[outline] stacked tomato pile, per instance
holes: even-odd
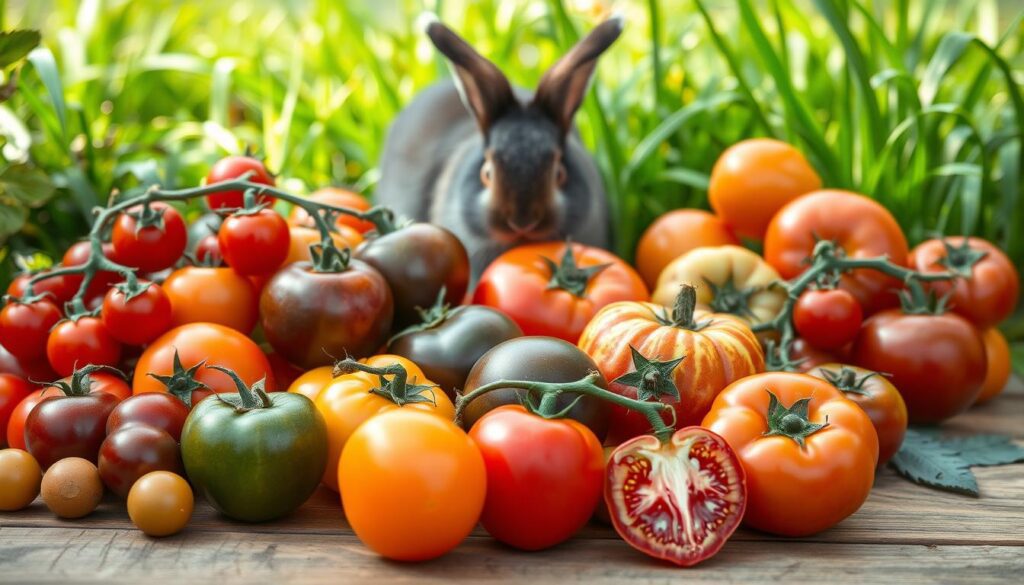
[[[110,222],[68,250],[59,266],[14,280],[0,315],[0,423],[0,510],[20,510],[39,496],[60,517],[81,517],[96,508],[105,490],[126,499],[130,518],[149,535],[171,535],[189,522],[195,489],[226,517],[253,522],[271,521],[297,510],[321,484],[338,493],[349,525],[369,548],[389,558],[424,561],[454,549],[478,523],[499,541],[528,551],[548,548],[568,539],[596,514],[633,546],[657,558],[689,566],[716,553],[740,524],[788,537],[818,533],[855,512],[868,497],[876,469],[898,450],[909,422],[937,423],[997,394],[1009,375],[1008,345],[994,327],[1016,307],[1019,275],[1000,249],[975,237],[927,241],[912,250],[891,213],[863,195],[821,188],[820,180],[797,150],[773,140],[750,140],[730,148],[713,169],[709,194],[714,213],[678,209],[655,221],[639,243],[636,269],[609,252],[571,243],[525,244],[498,257],[470,292],[467,252],[450,232],[429,224],[400,225],[355,193],[329,188],[304,199],[273,189],[274,179],[256,159],[229,156],[211,169],[206,186],[180,192],[154,191],[108,211]],[[211,212],[188,225],[174,202],[204,195]]]

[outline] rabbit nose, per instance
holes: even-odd
[[[521,235],[530,233],[540,224],[541,218],[535,219],[525,224],[521,224],[512,218],[507,218],[506,223],[511,230],[517,234]]]

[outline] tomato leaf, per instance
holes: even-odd
[[[901,475],[917,483],[940,489],[977,497],[980,493],[976,480],[970,468],[974,466],[992,466],[1024,461],[1024,448],[1012,442],[1011,438],[1003,435],[979,435],[955,437],[944,437],[937,431],[910,428],[899,451],[889,463]]]
[[[42,206],[55,194],[56,188],[46,173],[39,169],[26,164],[12,164],[0,172],[0,194],[6,195],[15,199],[24,205],[33,208]]]
[[[1015,463],[1024,461],[1024,448],[1012,442],[1010,437],[1003,435],[973,435],[975,436],[958,437],[947,439],[947,443],[958,451],[961,458],[970,466],[994,466]]]

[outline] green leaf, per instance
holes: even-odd
[[[34,208],[42,206],[54,195],[56,188],[46,173],[39,169],[26,164],[14,164],[0,172],[0,195],[6,195],[29,207]]]
[[[992,466],[1016,463],[1024,461],[1024,448],[1012,442],[1010,437],[1003,435],[976,435],[946,439],[946,444],[957,450],[961,459],[971,466]]]
[[[5,68],[19,61],[23,58],[39,44],[41,40],[40,33],[35,30],[15,30],[0,32],[0,68]]]
[[[54,55],[49,49],[42,47],[34,50],[29,54],[28,59],[35,69],[46,88],[58,117],[62,133],[66,135],[66,106],[64,98],[64,90]]]
[[[931,487],[977,497],[980,495],[976,480],[969,467],[961,457],[956,447],[944,442],[938,437],[909,428],[901,447],[889,464],[900,474],[914,482]]]
[[[15,202],[0,198],[0,244],[4,243],[9,237],[19,232],[27,220],[28,216],[28,212],[26,208],[20,205]]]

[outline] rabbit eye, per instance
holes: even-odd
[[[480,175],[481,181],[486,187],[490,187],[492,182],[493,168],[491,162],[489,161],[485,161],[481,168]]]
[[[557,185],[560,186],[564,185],[567,179],[567,171],[564,164],[559,163],[556,168],[555,180]]]

